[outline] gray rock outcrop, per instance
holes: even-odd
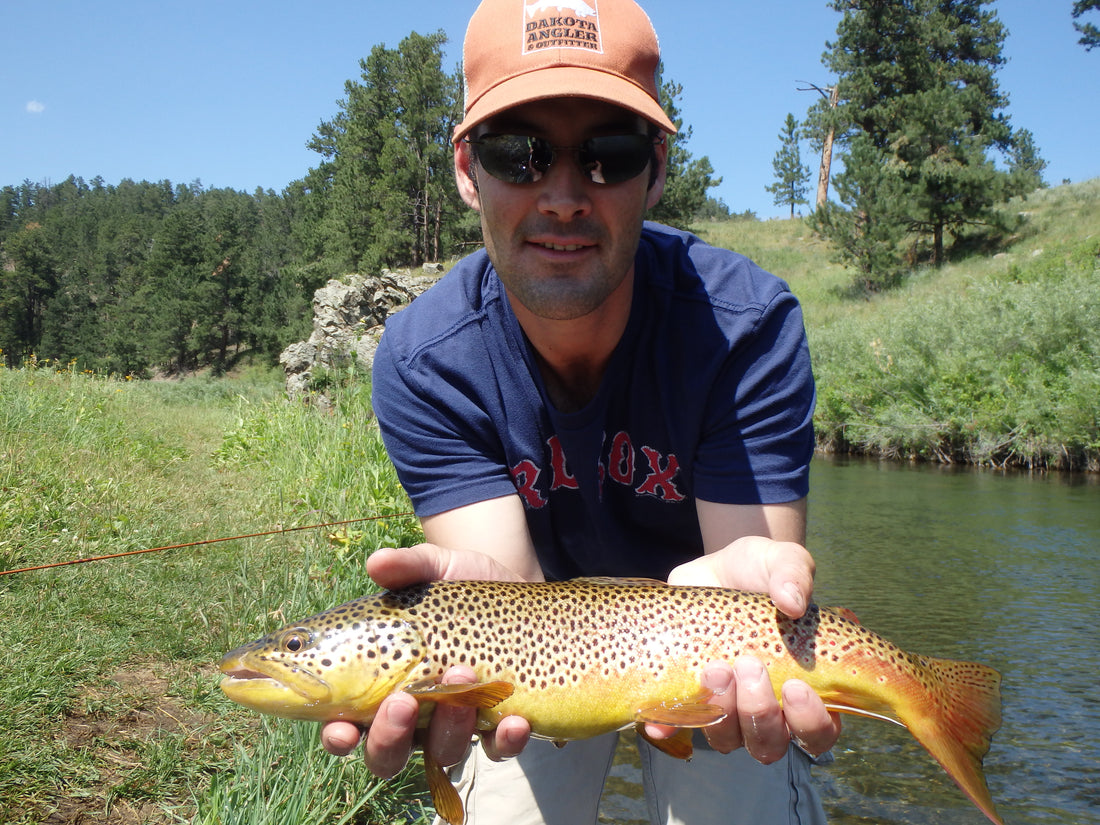
[[[444,267],[437,264],[425,264],[422,274],[415,275],[408,271],[394,272],[387,270],[376,276],[349,275],[346,280],[331,280],[313,294],[313,329],[309,339],[289,345],[281,354],[279,359],[285,370],[287,395],[293,399],[308,398],[326,406],[329,402],[323,391],[316,392],[313,379],[319,367],[328,370],[346,369],[354,363],[369,371],[387,318],[404,307],[437,280]]]

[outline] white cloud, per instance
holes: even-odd
[[[32,100],[27,103],[25,108],[27,113],[34,114],[40,114],[46,110],[46,105],[36,100]]]

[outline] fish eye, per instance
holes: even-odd
[[[301,628],[297,628],[286,632],[281,640],[281,646],[284,650],[294,653],[298,652],[312,644],[313,640],[312,634],[306,630]]]

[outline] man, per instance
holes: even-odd
[[[464,50],[466,112],[454,135],[456,177],[461,196],[480,216],[486,249],[465,259],[409,308],[390,320],[374,363],[374,404],[387,449],[417,510],[429,545],[374,553],[367,570],[388,588],[436,578],[559,579],[587,575],[640,576],[769,592],[785,614],[802,615],[812,592],[813,562],[804,547],[807,470],[812,450],[813,386],[800,310],[785,285],[740,256],[707,246],[692,236],[642,222],[664,190],[667,136],[676,131],[659,104],[655,75],[659,58],[656,36],[645,13],[630,0],[484,0],[471,19]],[[823,822],[823,812],[809,781],[809,757],[829,750],[839,735],[839,721],[801,681],[784,685],[782,709],[758,660],[708,665],[702,684],[730,715],[696,737],[696,758],[685,764],[640,744],[653,822]],[[473,823],[592,823],[617,735],[572,743],[562,750],[529,738],[527,722],[510,716],[471,750],[472,712],[439,708],[433,717],[426,745],[442,764],[459,764],[453,772]],[[397,773],[409,756],[417,712],[415,700],[401,692],[386,699],[364,740],[368,765],[382,777]],[[361,738],[356,727],[334,721],[321,734],[328,750],[347,754]],[[470,681],[472,670],[455,667],[445,681]],[[653,737],[674,733],[650,726]]]

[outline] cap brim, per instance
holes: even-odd
[[[543,68],[508,79],[488,91],[472,104],[461,123],[455,129],[453,140],[457,143],[478,123],[517,106],[536,101],[564,97],[578,97],[602,101],[632,111],[660,128],[667,134],[674,134],[677,130],[662,108],[647,91],[617,76],[599,70],[570,66]]]

